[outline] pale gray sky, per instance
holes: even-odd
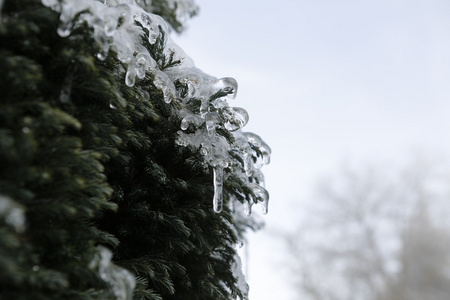
[[[430,152],[447,152],[450,146],[450,2],[446,0],[288,0],[273,1],[239,0],[217,1],[197,0],[201,14],[190,21],[188,30],[175,40],[203,71],[217,77],[231,76],[237,79],[239,86],[237,99],[228,101],[230,105],[246,108],[250,115],[250,121],[244,130],[258,133],[273,149],[271,165],[264,167],[267,188],[271,195],[269,214],[264,217],[268,229],[279,227],[289,229],[304,212],[302,205],[318,175],[334,170],[344,159],[370,161],[380,159],[399,160],[418,147]],[[250,256],[249,275],[252,300],[276,299],[281,300],[295,299],[284,282],[285,274],[280,263],[283,252],[268,230],[251,237],[249,245]]]

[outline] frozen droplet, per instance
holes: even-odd
[[[140,19],[136,20],[141,23],[142,26],[148,30],[148,40],[150,44],[154,44],[156,42],[157,38],[159,35],[159,30],[157,25],[150,15],[151,14],[145,13],[147,12],[142,12],[140,15]]]
[[[96,55],[96,56],[99,60],[103,61],[107,58],[108,52],[109,51],[100,50]]]
[[[223,167],[219,165],[218,165],[213,168],[213,175],[214,193],[213,204],[213,208],[216,213],[220,213],[222,211],[223,203]]]
[[[201,147],[200,150],[200,154],[203,155],[203,156],[208,154],[208,151],[205,147]]]
[[[130,87],[134,86],[136,78],[136,71],[134,67],[130,65],[126,73],[125,80],[126,85]]]
[[[40,269],[39,265],[34,265],[32,268],[32,270],[36,272]]]
[[[244,132],[243,134],[247,139],[248,143],[252,145],[253,146],[260,147],[262,143],[262,139],[256,134],[251,132]]]
[[[136,58],[136,71],[138,78],[142,79],[145,77],[147,65],[147,61],[144,55],[143,54],[139,54]]]
[[[189,129],[188,128],[189,125],[186,119],[184,119],[181,121],[180,128],[183,130]]]
[[[73,5],[69,5],[65,4],[67,5],[62,6],[62,8],[60,16],[60,23],[57,32],[61,37],[66,37],[70,35],[73,25],[73,19],[76,13],[77,13],[76,9]],[[80,5],[83,6],[84,8],[84,5]]]
[[[215,91],[219,91],[220,90],[227,94],[227,98],[228,97],[232,99],[235,99],[236,97],[238,86],[237,81],[233,78],[229,77],[225,77],[217,80],[213,83],[213,87]]]
[[[111,102],[109,105],[111,109],[117,109],[116,105],[115,107]]]
[[[252,186],[252,190],[255,195],[258,202],[262,202],[262,206],[263,204],[262,210],[263,214],[267,214],[268,210],[269,194],[267,190],[261,186],[255,183],[253,183]]]
[[[183,131],[177,131],[178,137],[178,139],[176,141],[177,144],[181,146],[185,147],[189,145],[189,139],[186,134],[185,135]]]
[[[107,57],[111,47],[110,43],[108,39],[105,35],[101,34],[97,39],[99,42],[100,49],[98,53],[96,55],[99,60],[104,61]]]
[[[222,115],[225,119],[226,120],[224,125],[227,130],[231,131],[235,131],[242,128],[243,127],[248,123],[249,117],[247,112],[245,109],[237,107],[225,107],[221,110],[222,114]]]
[[[73,26],[72,22],[68,22],[66,23],[61,23],[57,30],[57,33],[62,37],[66,37],[70,35]]]
[[[151,26],[149,32],[149,36],[148,40],[150,44],[154,44],[156,41],[159,35],[159,31],[157,27],[153,26]]]

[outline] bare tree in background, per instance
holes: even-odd
[[[285,235],[284,239],[290,251],[289,264],[294,285],[298,289],[299,299],[326,300],[450,300],[450,167],[445,167],[442,163],[434,164],[417,160],[410,167],[402,171],[390,166],[380,166],[356,170],[348,167],[343,168],[337,175],[321,182],[318,186],[317,193],[308,209],[309,215],[300,225],[297,232]]]

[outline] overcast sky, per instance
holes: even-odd
[[[189,22],[188,31],[174,39],[203,71],[217,77],[235,77],[239,84],[237,99],[228,101],[230,105],[246,108],[250,115],[250,121],[244,130],[258,133],[273,149],[271,165],[264,167],[267,188],[271,195],[269,214],[264,217],[268,229],[250,238],[249,280],[251,288],[251,300],[296,300],[285,281],[285,274],[280,263],[284,252],[270,230],[277,228],[290,229],[305,212],[303,207],[318,175],[330,173],[344,160],[356,161],[400,160],[418,148],[429,153],[448,152],[450,144],[450,2],[446,0],[284,0],[277,1],[257,0],[237,0],[217,1],[197,0],[201,13]]]

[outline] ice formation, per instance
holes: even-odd
[[[222,192],[224,179],[232,173],[240,177],[253,192],[252,199],[247,199],[247,213],[250,214],[252,205],[257,202],[263,202],[263,213],[267,213],[267,208],[269,196],[264,187],[264,181],[260,168],[270,162],[271,148],[256,134],[241,131],[249,119],[247,111],[242,108],[229,106],[226,98],[235,100],[238,89],[237,80],[227,77],[218,79],[199,70],[181,48],[170,39],[168,25],[161,17],[152,13],[151,1],[145,0],[108,0],[42,0],[43,4],[60,13],[60,24],[57,33],[62,37],[69,37],[74,27],[84,22],[90,25],[100,50],[97,54],[97,59],[104,60],[110,51],[116,52],[118,58],[126,67],[124,78],[125,84],[131,87],[148,73],[154,74],[154,86],[161,90],[165,102],[178,101],[182,107],[176,113],[181,120],[177,143],[198,151],[203,157],[205,165],[213,170],[214,195],[213,204],[214,211],[218,212],[222,210],[224,200]],[[163,39],[164,53],[167,57],[172,56],[181,61],[178,65],[167,67],[160,66],[141,41],[144,35],[149,44],[155,44],[159,39]],[[179,21],[197,9],[191,0],[167,0],[169,4],[177,8],[176,14]],[[69,90],[62,90],[61,101],[66,101],[70,95]],[[70,87],[69,82],[66,87]]]
[[[0,195],[0,221],[2,221],[8,226],[12,228],[19,233],[24,231],[25,227],[25,214],[23,208],[14,201],[9,198]]]
[[[177,21],[181,24],[185,23],[188,18],[196,14],[198,10],[198,8],[193,0],[166,0],[169,9],[175,12],[175,17]],[[152,0],[137,0],[136,2],[144,9],[148,12],[153,13],[154,11],[154,7],[152,4]]]
[[[223,191],[222,193],[223,187],[223,167],[219,165],[213,168],[213,174],[214,180],[213,178],[214,188],[213,208],[215,212],[221,212],[223,207]]]
[[[133,299],[133,291],[135,287],[135,280],[133,275],[128,271],[111,263],[112,256],[112,252],[108,249],[102,246],[98,246],[97,249],[98,251],[89,266],[93,270],[97,272],[102,280],[107,284],[113,297],[112,300],[129,300]]]

